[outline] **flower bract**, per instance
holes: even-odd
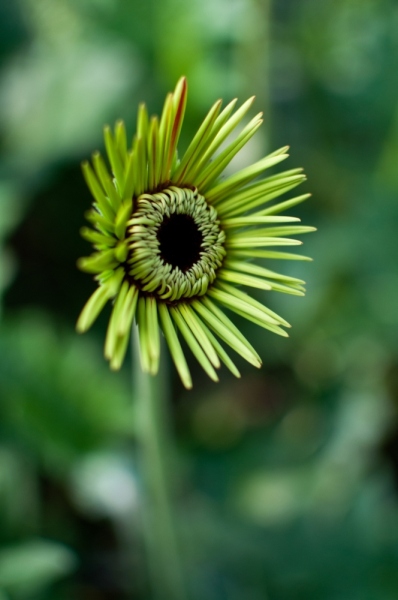
[[[104,131],[108,167],[99,152],[93,154],[92,163],[83,163],[83,172],[94,201],[86,216],[91,225],[82,229],[82,236],[94,245],[95,253],[79,260],[79,268],[95,276],[98,286],[82,310],[77,325],[78,332],[87,331],[109,300],[113,303],[105,341],[105,355],[113,369],[119,369],[123,362],[134,322],[138,326],[141,369],[154,375],[158,372],[160,353],[160,335],[164,336],[183,384],[188,388],[193,387],[181,340],[185,342],[210,378],[218,381],[217,371],[222,361],[236,377],[240,373],[225,349],[229,347],[257,368],[261,366],[260,356],[227,314],[234,313],[278,335],[286,336],[287,322],[248,292],[252,288],[298,295],[304,295],[303,281],[277,272],[269,267],[271,260],[310,259],[277,249],[302,243],[292,237],[315,229],[297,224],[299,219],[281,213],[307,199],[308,193],[281,202],[276,200],[305,180],[301,168],[263,177],[264,172],[287,158],[288,147],[284,147],[232,175],[222,178],[224,169],[262,124],[261,113],[249,121],[231,140],[230,136],[244,120],[255,99],[251,98],[236,110],[236,99],[223,108],[221,99],[213,105],[185,152],[180,157],[177,147],[186,105],[187,83],[183,77],[166,99],[161,117],[149,117],[145,104],[139,106],[135,138],[129,148],[124,122],[117,122],[113,131],[107,126]]]

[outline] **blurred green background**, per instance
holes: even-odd
[[[183,146],[216,98],[257,96],[256,109],[265,111],[265,126],[239,160],[245,166],[268,151],[289,143],[292,155],[284,168],[305,167],[309,180],[298,192],[312,191],[312,199],[294,213],[319,230],[306,238],[303,252],[315,262],[289,264],[289,272],[308,281],[306,298],[277,295],[265,299],[293,325],[288,341],[245,323],[239,323],[265,361],[261,372],[238,360],[243,377],[237,383],[223,370],[220,385],[212,384],[193,363],[194,390],[186,393],[173,373],[173,421],[184,490],[178,504],[178,524],[183,540],[193,600],[395,600],[398,596],[398,275],[396,246],[398,215],[398,5],[395,0],[108,0],[0,0],[0,600],[145,600],[149,597],[140,532],[141,485],[136,459],[129,365],[119,374],[110,373],[101,353],[108,312],[85,337],[74,333],[75,320],[95,283],[75,269],[76,259],[91,249],[78,235],[91,200],[80,171],[80,162],[102,145],[102,125],[123,117],[132,135],[138,101],[146,100],[152,113],[161,111],[164,96],[184,73],[189,79],[189,100],[182,140]]]

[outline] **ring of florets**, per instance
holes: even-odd
[[[224,248],[225,234],[221,228],[215,208],[208,205],[204,197],[199,194],[197,189],[180,188],[171,185],[167,188],[155,194],[143,193],[134,202],[134,211],[128,223],[127,239],[129,250],[127,261],[129,275],[144,293],[156,295],[159,299],[169,302],[173,302],[183,298],[187,299],[205,294],[208,288],[216,278],[216,272],[221,266],[226,253]]]

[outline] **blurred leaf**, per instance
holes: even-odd
[[[9,320],[2,328],[0,339],[0,387],[3,436],[10,426],[20,438],[20,443],[27,443],[50,465],[56,466],[70,460],[79,453],[93,448],[116,435],[131,432],[133,427],[127,392],[124,380],[109,371],[101,356],[86,338],[56,330],[55,324],[43,315],[20,316],[16,321]]]
[[[70,550],[60,544],[45,540],[36,539],[0,550],[0,585],[19,598],[31,598],[35,590],[47,586],[58,579],[72,572],[76,565],[76,558]]]
[[[139,491],[137,478],[131,469],[131,465],[123,457],[111,453],[100,452],[88,455],[78,462],[72,472],[71,483],[71,491],[77,505],[84,511],[91,515],[107,516],[119,520],[123,518],[130,521],[139,504]]]
[[[382,39],[387,33],[389,25],[388,18],[388,2],[376,0],[343,0],[318,2],[314,0],[305,1],[301,17],[301,33],[304,37],[303,50],[316,74],[318,79],[334,93],[351,95],[360,93],[366,87],[374,82],[382,67],[383,57]],[[324,27],[317,27],[320,22]]]
[[[13,536],[30,534],[34,531],[38,521],[39,505],[36,472],[32,467],[31,461],[25,456],[21,450],[14,447],[11,449],[0,446],[0,536],[2,540],[10,540]]]
[[[32,170],[61,156],[78,156],[92,146],[98,144],[103,124],[110,116],[118,114],[117,108],[121,98],[131,92],[136,79],[134,60],[126,49],[115,44],[110,44],[105,49],[103,40],[101,44],[82,42],[57,55],[57,49],[50,53],[49,49],[38,47],[25,56],[21,56],[3,73],[2,90],[0,97],[1,117],[7,153],[7,161],[13,159],[19,167],[27,167]]]

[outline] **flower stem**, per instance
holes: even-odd
[[[137,425],[136,432],[139,444],[143,486],[142,509],[144,534],[150,582],[154,598],[158,600],[166,598],[170,600],[187,600],[181,557],[179,551],[173,511],[174,479],[172,465],[174,456],[167,403],[169,401],[166,369],[161,367],[159,374],[155,377],[143,372],[139,359],[138,329],[133,326],[133,384],[137,416]]]

